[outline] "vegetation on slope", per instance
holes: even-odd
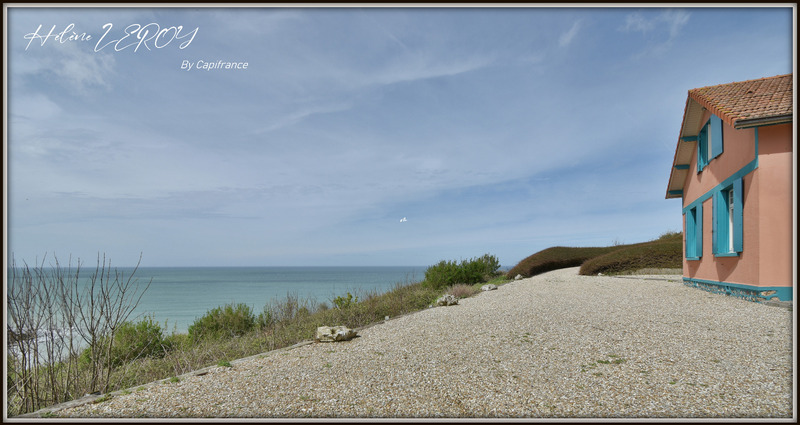
[[[506,274],[508,278],[513,278],[518,275],[528,277],[558,269],[581,266],[580,274],[587,275],[600,273],[609,274],[616,274],[635,271],[644,268],[682,268],[682,234],[678,232],[668,232],[655,240],[641,243],[609,246],[610,247],[551,247],[534,254],[522,260]]]
[[[336,297],[328,304],[287,295],[286,300],[269,300],[258,316],[245,304],[231,304],[210,310],[189,327],[189,332],[167,334],[162,326],[148,317],[136,322],[125,321],[115,325],[113,333],[105,328],[105,317],[117,311],[109,307],[106,315],[95,314],[97,331],[81,345],[70,332],[47,342],[48,356],[34,355],[40,343],[30,336],[39,334],[40,325],[52,323],[71,310],[59,304],[59,297],[42,297],[44,293],[51,294],[68,293],[69,288],[76,285],[77,274],[67,273],[58,263],[49,271],[42,265],[20,271],[12,267],[10,303],[15,310],[8,332],[18,355],[9,354],[7,361],[7,409],[9,416],[24,414],[92,392],[110,392],[160,380],[177,383],[177,376],[212,365],[231,367],[232,360],[262,353],[312,339],[317,327],[340,325],[356,328],[427,308],[446,292],[461,298],[480,292],[480,285],[492,277],[492,283],[501,284],[507,281],[496,273],[500,263],[495,256],[488,255],[460,262],[443,261],[426,270],[426,282],[399,283],[389,292],[368,291]],[[130,306],[131,295],[139,297],[140,293],[130,290],[106,304]],[[41,313],[27,321],[22,314],[23,310]],[[45,359],[58,357],[55,353],[64,353],[60,361],[51,364]]]
[[[654,241],[620,247],[610,252],[588,260],[581,264],[580,275],[594,275],[599,273],[608,274],[618,274],[648,268],[663,268],[680,269],[682,265],[682,233],[669,233]]]

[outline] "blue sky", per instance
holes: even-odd
[[[550,246],[595,246],[646,241],[681,228],[680,201],[664,198],[688,89],[789,73],[793,68],[793,8],[533,8],[9,8],[7,29],[7,252],[20,262],[55,256],[92,263],[103,252],[117,265],[133,265],[142,253],[142,266],[429,265],[444,259],[465,259],[491,252],[507,266]],[[116,43],[136,23],[153,31],[182,25],[181,39],[162,38],[160,46],[126,47],[135,35]],[[183,62],[247,62],[247,69],[181,69]],[[85,33],[91,40],[44,38],[54,25],[56,35],[70,25],[78,38]]]

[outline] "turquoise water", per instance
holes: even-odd
[[[404,284],[423,280],[426,267],[403,267],[177,267],[139,268],[133,276],[142,287],[153,280],[129,320],[137,320],[149,314],[169,332],[186,333],[193,322],[213,308],[231,303],[244,303],[251,307],[256,315],[262,311],[266,303],[283,301],[290,294],[302,300],[307,299],[332,306],[331,299],[349,292],[356,296],[373,290],[382,293],[392,289],[398,283]],[[85,281],[94,272],[94,268],[81,270],[81,279]],[[132,273],[133,268],[117,268],[127,278]],[[113,281],[114,273],[113,269],[111,275]]]
[[[166,320],[167,331],[187,332],[188,326],[211,309],[230,303],[244,303],[250,306],[257,315],[269,301],[283,301],[290,294],[299,298],[325,302],[330,306],[333,298],[351,291],[354,295],[374,290],[382,293],[392,289],[398,283],[412,283],[423,279],[426,267],[246,267],[224,268],[209,267],[205,268],[140,268],[134,276],[144,285],[152,278],[152,282],[133,315],[151,314],[163,326]]]

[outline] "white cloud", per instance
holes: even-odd
[[[310,106],[272,118],[271,123],[265,127],[255,130],[254,133],[259,134],[271,132],[282,128],[292,126],[297,124],[309,117],[316,115],[344,111],[349,109],[353,106],[351,104],[341,104],[318,106]]]
[[[95,52],[87,45],[71,44],[67,43],[62,45],[47,45],[26,51],[16,53],[13,59],[19,63],[13,70],[17,77],[27,78],[32,77],[45,78],[55,82],[73,92],[84,93],[94,89],[108,89],[111,85],[110,80],[115,68],[115,58],[111,53]]]
[[[626,16],[626,22],[625,26],[620,29],[627,32],[630,31],[646,33],[654,29],[656,24],[654,22],[643,17],[640,13],[636,12]]]
[[[667,24],[669,28],[670,39],[673,39],[679,35],[681,30],[688,22],[690,17],[689,13],[683,10],[667,10],[660,15],[659,19]]]
[[[576,21],[569,30],[561,35],[559,39],[559,47],[565,47],[569,45],[577,34],[580,28],[581,21]]]
[[[667,9],[649,19],[644,16],[641,12],[635,12],[630,14],[625,17],[625,25],[619,28],[623,32],[641,32],[643,35],[653,31],[665,30],[668,34],[668,42],[672,40],[679,35],[684,26],[689,22],[690,15],[687,11],[679,9]]]

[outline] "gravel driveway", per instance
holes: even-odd
[[[761,417],[790,418],[794,416],[792,338],[793,312],[785,308],[767,306],[685,287],[676,276],[654,280],[577,275],[578,268],[569,268],[506,284],[496,290],[461,300],[457,306],[432,308],[361,330],[358,338],[347,342],[306,344],[233,362],[233,367],[213,367],[200,377],[195,373],[182,376],[179,382],[161,382],[133,389],[127,394],[116,393],[110,400],[54,411],[57,416],[84,417],[221,417],[246,418],[323,417],[582,417],[650,418],[655,417]]]

